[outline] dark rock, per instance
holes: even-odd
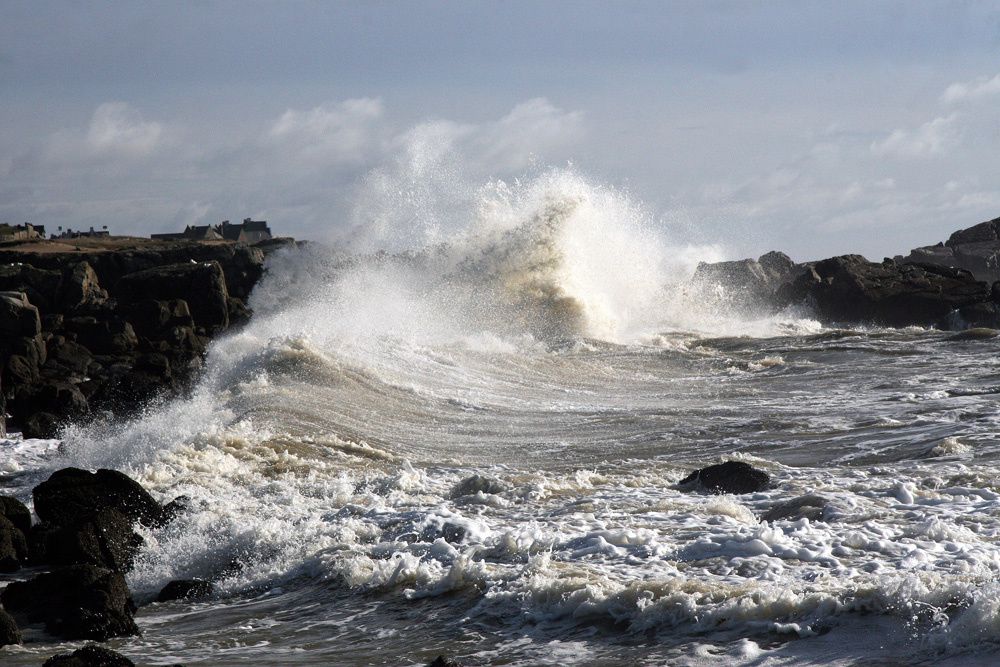
[[[428,663],[427,667],[463,667],[461,664],[442,655],[437,656],[432,662]]]
[[[44,367],[49,370],[56,376],[66,379],[85,376],[94,357],[87,348],[62,336],[54,336],[49,342],[47,352],[48,358]]]
[[[31,384],[39,379],[39,369],[37,363],[33,364],[28,358],[18,354],[11,354],[3,370],[2,376],[5,380],[5,384],[9,387],[14,387]]]
[[[17,644],[21,644],[23,640],[19,629],[14,619],[4,610],[0,608],[0,647],[7,645]]]
[[[62,281],[60,292],[60,304],[63,310],[71,311],[84,307],[103,304],[109,297],[107,291],[101,288],[97,274],[88,262],[83,261],[76,264],[68,270]]]
[[[214,593],[214,585],[209,581],[198,579],[191,579],[189,580],[174,580],[168,583],[159,593],[157,597],[157,602],[164,602],[185,599],[193,599],[202,598],[210,596]]]
[[[125,303],[148,299],[163,300],[181,299],[186,300],[195,323],[211,330],[225,329],[229,323],[228,293],[223,271],[218,262],[190,262],[157,267],[125,275],[119,281],[116,288],[120,299]]]
[[[90,644],[69,654],[59,654],[50,658],[44,663],[42,667],[135,667],[135,663],[118,653],[94,644]]]
[[[4,516],[0,516],[0,572],[12,572],[18,570],[28,557],[28,548],[26,538],[23,532]]]
[[[77,338],[77,342],[87,348],[91,353],[99,355],[111,355],[127,353],[138,348],[138,339],[132,325],[128,322],[115,317],[99,321],[93,317],[79,317],[70,319],[65,322],[66,331],[75,334]]]
[[[10,496],[0,496],[0,514],[9,520],[16,527],[25,534],[29,533],[31,526],[31,517],[30,510],[21,502],[15,498]]]
[[[914,249],[905,257],[900,256],[895,258],[897,262],[908,262],[932,264],[958,268],[970,271],[977,279],[992,282],[1000,279],[1000,217],[953,233],[946,242]]]
[[[60,424],[58,417],[50,412],[41,411],[33,414],[27,418],[22,426],[22,434],[24,438],[33,438],[48,439],[57,437],[59,432]]]
[[[101,469],[94,473],[76,468],[67,468],[54,472],[46,481],[33,488],[34,510],[41,520],[56,526],[60,526],[83,520],[105,509],[115,509],[132,521],[139,521],[146,525],[151,525],[160,520],[162,508],[142,486],[121,472],[105,469]]]
[[[41,322],[38,309],[29,300],[24,292],[0,292],[0,345],[18,338],[37,336],[41,331]]]
[[[976,280],[968,271],[927,264],[899,264],[891,259],[877,265],[858,255],[846,255],[817,262],[782,290],[779,298],[790,303],[805,302],[812,306],[820,318],[828,322],[866,323],[898,327],[911,325],[930,326],[940,323],[953,311],[989,300],[990,290],[986,284]]]
[[[77,385],[60,381],[52,380],[17,388],[14,394],[13,406],[20,415],[32,415],[38,412],[44,412],[71,417],[78,417],[87,413],[89,409],[89,404]]]
[[[65,639],[89,639],[103,641],[112,637],[136,635],[140,633],[133,619],[135,607],[122,574],[90,565],[76,565],[40,575],[28,581],[10,583],[0,595],[3,605],[16,619],[30,623],[43,622],[47,632]]]
[[[135,555],[144,542],[132,529],[134,522],[117,510],[108,508],[100,511],[88,517],[76,520],[69,524],[50,528],[44,536],[44,559],[53,565],[90,564],[121,572],[131,570]]]
[[[493,494],[500,494],[508,489],[503,483],[496,479],[476,474],[464,479],[457,483],[450,493],[450,498],[455,499],[463,496],[474,495],[478,493]]]
[[[45,312],[53,309],[58,300],[58,295],[62,280],[62,271],[37,268],[29,263],[16,262],[7,264],[0,264],[0,291],[25,292],[29,301]]]
[[[773,521],[786,519],[793,520],[805,518],[811,521],[817,521],[822,520],[827,503],[826,499],[816,495],[804,495],[776,505],[772,507],[760,517],[761,521]]]
[[[187,495],[182,495],[175,498],[165,505],[163,507],[160,520],[157,525],[165,525],[171,522],[180,515],[189,511],[191,506],[191,500]]]
[[[699,486],[705,490],[720,494],[724,493],[739,494],[756,492],[767,488],[771,482],[767,473],[754,468],[746,462],[728,461],[723,463],[710,466],[694,471],[679,482],[679,487],[692,487]]]

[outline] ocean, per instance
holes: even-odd
[[[101,419],[67,428],[58,441],[8,439],[0,444],[2,489],[28,502],[31,488],[60,466],[112,467],[130,473],[163,502],[186,495],[188,510],[163,529],[140,529],[146,543],[129,578],[142,636],[107,643],[142,665],[424,665],[441,653],[466,665],[988,665],[1000,654],[1000,408],[1000,360],[996,332],[823,326],[805,309],[770,314],[743,300],[737,286],[695,290],[687,281],[698,258],[717,259],[712,248],[672,243],[629,197],[563,170],[480,192],[464,226],[414,234],[388,253],[350,253],[315,243],[275,255],[250,301],[256,315],[244,329],[213,341],[201,378],[188,396],[152,404],[134,419]],[[720,496],[681,490],[675,485],[693,469],[726,460],[744,461],[769,473],[774,485],[758,493]],[[168,580],[194,577],[213,578],[218,594],[204,601],[152,603]],[[0,665],[36,665],[65,647],[28,632],[32,643],[0,650]]]

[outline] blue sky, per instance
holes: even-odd
[[[719,243],[734,257],[783,248],[799,260],[858,250],[874,259],[942,239],[956,229],[1000,214],[1000,3],[840,2],[436,2],[313,3],[309,2],[24,2],[5,0],[0,37],[0,220],[80,227],[107,224],[116,232],[141,234],[226,218],[265,217],[286,233],[309,238],[335,238],[357,220],[358,205],[375,175],[405,163],[435,161],[432,178],[479,182],[520,177],[569,162],[588,179],[626,190],[644,203],[669,234],[699,243]]]

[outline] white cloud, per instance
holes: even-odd
[[[487,165],[491,165],[498,171],[522,169],[531,163],[532,158],[556,148],[573,144],[581,139],[583,128],[583,114],[578,111],[565,111],[553,105],[546,98],[535,98],[517,105],[497,122],[488,124],[483,127],[477,141],[481,149],[479,158]]]
[[[941,97],[941,101],[946,104],[953,104],[969,100],[974,100],[993,95],[1000,94],[1000,74],[991,78],[983,76],[970,81],[953,83],[944,92]]]
[[[157,146],[161,138],[163,128],[158,122],[144,121],[138,110],[123,102],[107,102],[99,106],[93,114],[86,137],[87,146],[96,153],[116,153],[135,156],[149,155]]]
[[[870,150],[874,155],[885,157],[921,157],[939,154],[943,152],[957,141],[956,113],[948,116],[935,118],[923,124],[914,130],[896,129],[887,138],[871,143]]]
[[[377,142],[379,128],[384,112],[382,100],[371,98],[357,98],[334,104],[322,105],[307,111],[287,110],[272,125],[267,136],[271,145],[290,150],[297,158],[322,163],[357,163],[369,156]]]

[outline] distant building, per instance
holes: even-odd
[[[106,225],[96,231],[94,227],[90,227],[87,231],[69,229],[68,227],[64,232],[60,226],[60,234],[52,234],[51,239],[68,239],[100,237],[108,237],[110,235]]]
[[[34,225],[27,222],[21,225],[0,224],[0,242],[20,240],[25,240],[44,239],[45,235],[45,228],[41,225]]]
[[[234,224],[227,220],[217,225],[186,226],[184,232],[174,233],[151,234],[152,239],[166,240],[172,239],[207,240],[228,240],[241,243],[252,244],[259,241],[271,239],[272,235],[266,221],[255,221],[247,217],[242,223]]]

